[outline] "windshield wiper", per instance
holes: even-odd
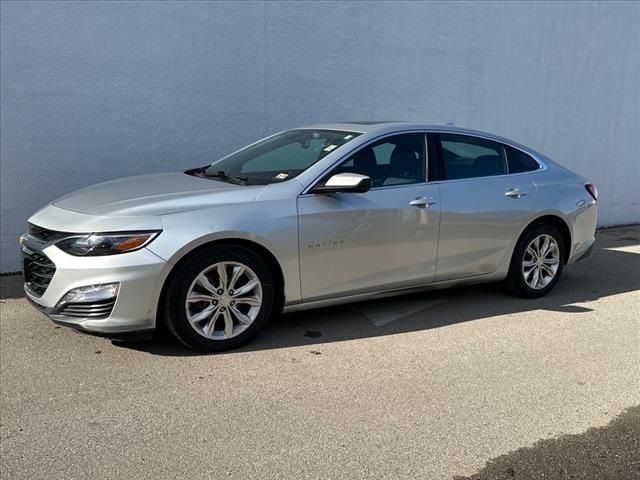
[[[248,184],[248,177],[236,176],[227,174],[221,170],[216,173],[210,173],[206,171],[207,166],[202,168],[196,169],[186,172],[194,175],[202,177],[211,178],[219,178],[221,179],[237,185],[243,185],[243,186]]]
[[[216,173],[205,173],[204,176],[209,177],[220,178],[236,184],[239,185],[247,185],[248,177],[236,176],[226,174],[224,171],[219,171]]]

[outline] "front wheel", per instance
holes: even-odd
[[[524,298],[536,298],[546,295],[556,284],[563,270],[565,254],[565,246],[561,235],[553,226],[546,224],[540,224],[532,227],[524,232],[515,247],[506,283],[513,293]]]
[[[232,246],[214,246],[199,252],[187,259],[171,277],[164,294],[162,311],[165,323],[174,336],[189,348],[204,352],[223,351],[238,347],[250,340],[268,319],[274,304],[274,286],[271,272],[260,256],[248,249]]]

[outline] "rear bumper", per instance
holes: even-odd
[[[579,207],[570,220],[569,224],[571,228],[572,243],[570,251],[570,256],[567,263],[571,264],[588,257],[592,251],[595,240],[595,233],[597,221],[598,209],[597,203],[591,199],[585,199],[583,206]]]
[[[591,255],[594,247],[595,242],[595,238],[592,238],[589,240],[581,243],[577,245],[567,263],[571,264],[584,259]]]
[[[594,247],[595,243],[592,243],[584,253],[578,257],[575,261],[577,262],[582,260],[588,257],[592,254]]]

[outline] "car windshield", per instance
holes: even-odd
[[[208,167],[192,172],[197,175],[222,178],[231,182],[246,185],[263,185],[285,181],[297,176],[334,150],[360,135],[356,132],[325,130],[300,129],[287,131],[265,139],[226,157]]]

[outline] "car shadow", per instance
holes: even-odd
[[[592,311],[588,303],[606,297],[640,289],[640,253],[629,251],[627,247],[640,245],[640,226],[602,230],[597,233],[595,246],[592,257],[568,267],[554,290],[543,298],[527,300],[510,296],[499,283],[428,291],[386,299],[283,315],[265,327],[259,336],[243,347],[223,354],[230,355],[246,352],[301,346],[318,347],[323,344],[420,331],[486,318],[536,310],[571,313],[576,314]],[[164,356],[181,356],[196,355],[161,330],[153,341],[137,342],[113,342],[122,347]]]

